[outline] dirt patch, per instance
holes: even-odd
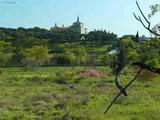
[[[90,70],[82,71],[78,73],[79,77],[107,77],[107,74],[103,72],[98,71],[95,69],[88,69]]]

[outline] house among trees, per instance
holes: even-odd
[[[72,24],[71,26],[66,26],[68,27],[64,26],[64,24],[60,27],[61,26],[57,26],[56,22],[55,25],[55,26],[50,29],[56,31],[68,30],[68,29],[72,31],[77,32],[81,34],[87,34],[87,28],[85,28],[83,23],[81,22],[80,21],[79,15],[77,18],[77,21]]]

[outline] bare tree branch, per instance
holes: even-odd
[[[110,105],[109,105],[104,113],[105,115],[107,113],[113,104],[118,98],[122,93],[122,92],[121,90],[113,100]],[[125,90],[135,81],[143,69],[141,68],[135,77],[124,87]]]
[[[140,22],[143,26],[143,27],[149,31],[151,33],[157,36],[160,36],[160,34],[159,34],[155,31],[154,31],[149,27],[151,27],[151,23],[150,22],[144,14],[141,9],[137,1],[136,0],[136,4],[138,8],[138,9],[140,12],[143,18],[147,23],[147,25],[145,25],[145,24],[142,20],[140,16],[137,17],[135,13],[133,13],[134,16],[136,20]]]
[[[122,74],[122,70],[123,71],[125,66],[122,66],[120,69],[119,68],[117,73],[116,76],[117,74],[116,78],[115,82],[116,80],[116,85],[120,90],[120,91],[117,95],[113,100],[110,105],[109,105],[104,113],[105,115],[107,113],[113,104],[118,98],[121,94],[124,94],[126,97],[128,95],[127,92],[126,93],[128,87],[135,81],[142,71],[144,69],[146,69],[150,71],[155,73],[160,74],[160,68],[156,68],[150,65],[142,63],[143,62],[133,62],[129,65],[134,66],[139,66],[140,68],[139,72],[137,74],[133,79],[134,80],[131,80],[123,89],[123,87],[120,82],[120,75]]]
[[[132,66],[139,66],[140,68],[139,72],[136,75],[125,87],[122,86],[120,82],[120,78],[123,71],[125,67],[125,65],[119,64],[119,66],[117,68],[115,82],[117,87],[120,91],[110,104],[107,108],[105,112],[103,113],[105,114],[107,113],[113,104],[118,98],[122,93],[125,96],[129,95],[127,93],[127,88],[135,81],[142,71],[144,69],[146,69],[150,71],[155,73],[160,74],[160,68],[156,68],[150,65],[146,64],[142,62],[133,62],[129,65]],[[150,28],[151,27],[151,23],[150,22],[146,17],[142,11],[137,1],[136,0],[136,4],[143,18],[147,24],[147,25],[144,23],[140,16],[136,16],[136,15],[134,12],[133,14],[136,20],[140,22],[143,26],[146,29],[151,33],[157,36],[160,36],[160,34],[159,34],[155,31]]]
[[[122,73],[125,68],[125,65],[119,65],[116,72],[116,76],[115,81],[117,87],[117,89],[118,87],[121,92],[121,94],[122,92],[124,96],[128,96],[127,90],[124,88],[123,87],[121,84],[120,79]]]
[[[148,24],[148,28],[150,28],[150,23],[147,18],[146,18],[139,5],[137,1],[136,0],[136,4],[141,14],[145,20]]]
[[[131,65],[134,66],[139,66],[141,68],[146,69],[150,71],[155,73],[160,74],[160,68],[156,68],[150,65],[142,63],[143,62],[132,62]]]

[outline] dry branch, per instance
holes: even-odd
[[[140,22],[143,26],[143,27],[149,31],[151,33],[157,36],[160,36],[160,34],[159,34],[155,31],[150,28],[151,27],[151,23],[144,14],[140,7],[140,6],[136,0],[136,5],[137,5],[139,12],[140,10],[141,15],[147,24],[148,25],[145,24],[140,16],[137,16],[134,12],[133,14],[136,20]]]
[[[116,85],[120,90],[120,91],[117,95],[113,100],[110,105],[109,105],[104,113],[105,114],[107,113],[113,104],[118,98],[121,94],[124,94],[125,96],[129,95],[127,93],[127,89],[138,77],[144,68],[145,69],[146,69],[150,71],[155,73],[160,74],[160,68],[156,68],[150,65],[142,63],[143,62],[133,62],[129,65],[134,66],[139,66],[140,68],[139,72],[138,72],[134,78],[124,87],[121,85],[120,80],[120,74],[121,76],[123,69],[124,71],[125,66],[120,67],[120,69],[118,69],[116,76],[115,83],[116,81]]]

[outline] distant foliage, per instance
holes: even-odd
[[[105,65],[109,66],[114,67],[114,59],[115,59],[114,55],[108,54],[114,47],[118,44],[123,48],[120,54],[121,54],[120,61],[128,62],[131,60],[138,60],[143,61],[150,64],[159,65],[160,57],[160,53],[159,49],[160,43],[160,38],[155,38],[151,41],[145,41],[145,37],[141,38],[138,32],[135,36],[133,35],[126,35],[121,38],[117,38],[117,35],[111,32],[107,32],[104,30],[98,30],[92,31],[85,35],[81,35],[73,31],[69,30],[61,30],[61,31],[41,29],[41,28],[36,27],[27,29],[23,28],[14,29],[4,28],[0,28],[0,66],[37,66],[68,65],[66,66],[75,65]],[[122,39],[119,41],[118,39]]]
[[[10,42],[6,42],[1,40],[0,43],[0,66],[6,66],[8,62],[9,62],[12,57],[13,53],[12,53],[14,49],[14,47],[10,45],[12,44]]]
[[[31,48],[29,48],[25,50],[25,57],[23,61],[24,65],[29,66],[34,68],[35,67],[41,66],[42,65],[48,62],[49,58],[48,49],[48,47],[44,46],[34,46]]]

